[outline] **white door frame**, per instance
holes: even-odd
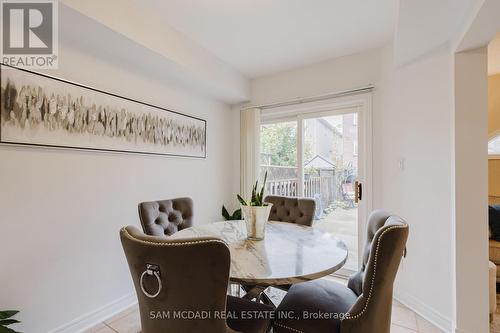
[[[363,199],[359,202],[358,211],[358,265],[361,266],[362,255],[364,246],[366,239],[366,223],[369,213],[372,209],[373,200],[372,161],[372,93],[365,93],[363,94],[341,97],[318,101],[262,110],[261,113],[261,124],[267,124],[279,122],[293,121],[297,121],[297,167],[303,172],[299,172],[298,192],[303,194],[303,182],[304,178],[302,164],[303,166],[303,137],[304,133],[303,122],[305,119],[337,115],[354,112],[358,112],[358,179],[363,183]],[[347,275],[353,272],[343,269],[338,272],[341,275]]]

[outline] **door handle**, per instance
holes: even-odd
[[[362,183],[358,181],[355,181],[355,196],[354,200],[356,204],[357,203],[361,200],[362,200]]]

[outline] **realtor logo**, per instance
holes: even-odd
[[[11,66],[28,68],[57,69],[58,34],[57,17],[57,1],[53,0],[37,1],[9,0],[1,0],[2,35],[2,62]]]

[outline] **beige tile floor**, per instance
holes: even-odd
[[[391,333],[442,333],[442,331],[434,326],[426,320],[400,303],[394,300],[392,310],[392,320]],[[85,333],[135,333],[140,332],[140,323],[138,306],[136,305],[118,314],[90,329]],[[274,303],[284,296],[283,291],[276,289],[268,293]],[[346,281],[338,278],[329,277],[327,278],[342,283],[346,284]]]

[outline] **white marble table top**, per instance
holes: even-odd
[[[279,222],[267,222],[265,239],[261,241],[246,240],[246,223],[242,220],[211,223],[188,228],[178,232],[170,237],[175,239],[197,237],[217,237],[224,240],[228,244],[231,255],[231,265],[230,280],[238,283],[269,286],[290,284],[319,278],[335,272],[343,266],[347,258],[348,252],[346,245],[330,233],[312,228],[291,223]]]

